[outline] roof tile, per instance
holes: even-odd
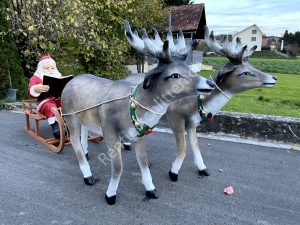
[[[175,32],[179,30],[186,31],[196,31],[198,27],[203,10],[204,6],[204,4],[192,4],[190,5],[172,6],[164,8],[164,10],[169,11],[171,11],[171,20],[172,32]]]

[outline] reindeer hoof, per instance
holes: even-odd
[[[132,150],[131,145],[131,143],[124,143],[123,146],[125,150]]]
[[[101,179],[94,179],[94,177],[92,176],[90,177],[84,178],[84,183],[87,185],[91,185],[89,186],[93,185]]]
[[[172,181],[176,182],[178,179],[178,174],[172,173],[174,172],[169,171],[169,176]]]
[[[116,201],[116,195],[109,197],[105,194],[105,197],[107,204],[112,205],[114,205]]]
[[[155,188],[154,190],[150,191],[146,191],[146,194],[147,198],[157,199],[159,196]]]
[[[203,169],[205,170],[198,170],[199,176],[209,176],[210,175],[207,169]]]
[[[87,152],[85,155],[87,162],[89,160],[89,156]]]

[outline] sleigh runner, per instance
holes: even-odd
[[[59,109],[53,107],[51,110],[54,114],[59,125],[60,133],[60,138],[45,138],[41,136],[40,129],[40,121],[47,120],[45,116],[39,113],[33,106],[36,100],[22,100],[22,110],[25,115],[25,124],[24,131],[54,152],[57,153],[61,152],[65,146],[72,144],[69,140],[69,136],[66,134],[65,129],[67,128],[65,123],[62,117],[61,118],[61,113]],[[88,138],[89,141],[92,141],[97,143],[103,140],[103,136],[95,136],[89,135]],[[33,118],[33,126],[31,126],[31,121]]]

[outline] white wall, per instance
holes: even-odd
[[[252,26],[247,29],[243,31],[242,32],[235,35],[233,35],[233,43],[236,44],[236,39],[237,37],[241,38],[241,41],[243,45],[247,45],[249,50],[251,48],[255,45],[257,45],[256,51],[261,51],[262,35],[262,33],[258,30],[256,26]],[[252,30],[256,30],[257,31],[256,34],[252,34]],[[251,39],[252,37],[256,37],[256,41],[252,41]]]

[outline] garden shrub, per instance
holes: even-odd
[[[0,98],[2,99],[6,97],[6,90],[10,87],[9,76],[9,71],[11,76],[12,88],[17,89],[17,99],[21,99],[27,96],[26,92],[27,88],[28,79],[24,76],[24,72],[22,68],[20,59],[17,50],[15,43],[12,37],[7,34],[0,42]],[[0,14],[0,32],[9,30],[9,22],[5,19],[4,14]],[[0,2],[0,8],[4,7],[7,2],[7,0]]]

